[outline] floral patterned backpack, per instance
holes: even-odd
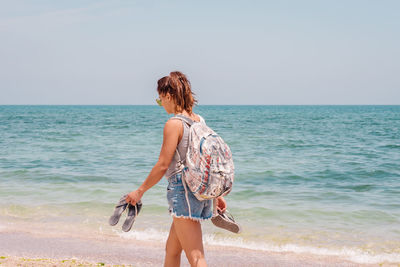
[[[229,146],[224,142],[222,138],[206,125],[204,119],[200,116],[200,122],[194,122],[191,119],[181,115],[176,115],[174,118],[180,119],[189,125],[189,142],[187,154],[185,159],[181,160],[178,152],[174,154],[178,156],[178,164],[183,172],[183,181],[198,200],[206,200],[215,198],[226,195],[231,191],[234,179],[234,166],[231,152]]]

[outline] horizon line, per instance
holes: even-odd
[[[399,106],[400,104],[203,104],[199,105],[195,105],[195,107],[198,106]],[[0,104],[0,106],[159,106],[156,104]]]

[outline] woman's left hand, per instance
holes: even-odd
[[[217,210],[222,213],[224,213],[226,211],[227,205],[227,204],[224,198],[223,197],[219,197],[215,200],[217,200]]]
[[[142,191],[138,189],[131,192],[127,195],[126,202],[129,203],[134,206],[138,202],[139,202],[143,195],[143,191]]]

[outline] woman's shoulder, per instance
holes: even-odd
[[[174,119],[170,119],[165,123],[164,128],[164,130],[163,131],[165,136],[179,136],[183,130],[183,126],[181,121],[179,120]]]
[[[165,125],[165,127],[170,126],[177,127],[175,126],[181,125],[181,120],[178,118],[174,116],[174,117],[169,118],[166,122]]]

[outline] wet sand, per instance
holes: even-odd
[[[91,266],[111,266],[115,265],[136,266],[163,266],[164,244],[160,242],[156,242],[129,240],[111,237],[101,237],[96,238],[85,236],[79,237],[73,236],[69,237],[49,235],[44,232],[40,234],[18,231],[0,231],[0,260],[1,266],[80,266]],[[304,254],[266,252],[226,247],[209,246],[205,248],[206,258],[209,266],[308,266],[344,266],[399,266],[397,265],[362,265],[343,260],[336,257],[317,256]],[[182,266],[189,266],[184,254],[182,254]]]

